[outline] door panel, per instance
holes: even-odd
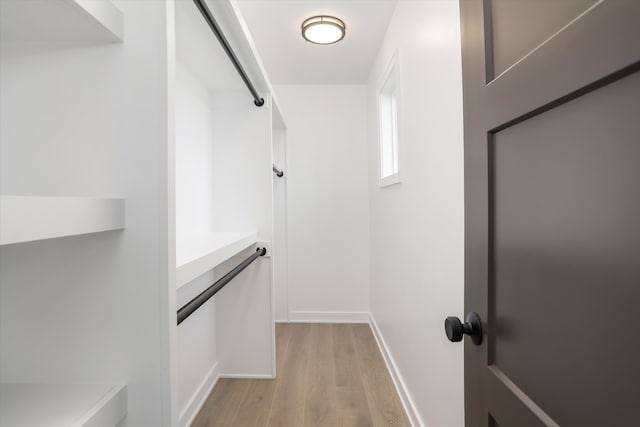
[[[500,425],[505,426],[530,427],[556,427],[559,425],[553,421],[545,411],[541,408],[527,395],[512,382],[509,377],[494,365],[488,367],[488,374],[484,380],[484,391],[487,397],[487,410],[489,418],[489,422],[497,423],[496,419],[500,419]],[[473,417],[474,424],[467,423],[467,425],[485,425],[483,417]]]
[[[541,44],[550,36],[559,31],[567,24],[591,7],[598,0],[527,1],[501,0],[490,0],[485,3],[489,8],[487,16],[492,18],[490,27],[491,47],[487,52],[491,54],[493,71],[489,76],[489,80],[493,80],[494,76],[498,76]]]
[[[634,368],[640,357],[639,329],[634,310],[640,300],[640,59],[640,2],[627,0],[544,2],[536,0],[461,0],[465,128],[465,309],[479,314],[483,321],[484,341],[478,346],[465,341],[465,406],[467,426],[527,427],[532,426],[640,426],[640,415],[636,409],[640,387],[640,370]],[[499,74],[493,78],[494,60]],[[544,8],[560,8],[554,14]]]
[[[490,149],[492,179],[490,183],[493,238],[491,258],[493,273],[489,284],[492,303],[491,322],[494,326],[493,349],[489,364],[494,364],[560,425],[608,425],[609,413],[619,412],[623,419],[640,421],[634,402],[638,401],[637,379],[627,371],[640,359],[640,353],[628,344],[629,330],[623,326],[638,303],[638,280],[640,276],[640,191],[636,184],[640,182],[640,123],[637,119],[640,108],[640,72],[495,134]],[[594,414],[585,408],[599,408]]]
[[[593,85],[605,84],[629,72],[625,67],[633,67],[640,56],[640,41],[639,32],[640,0],[601,0],[556,34],[550,34],[543,45],[529,53],[506,72],[492,80],[486,78],[485,60],[490,61],[489,51],[471,56],[464,55],[463,64],[467,68],[480,68],[478,75],[468,76],[483,95],[484,108],[478,112],[491,130],[511,125],[514,120],[520,120],[528,115],[567,101],[585,91],[593,90]],[[482,4],[479,0],[461,0],[463,36],[467,38],[468,51],[485,52],[485,44],[490,44],[491,32],[484,33],[485,24],[466,23],[466,9],[476,9],[469,18],[479,15],[485,20]],[[513,0],[514,5],[541,1],[537,0]],[[516,43],[520,39],[517,32],[513,37]],[[495,23],[496,17],[487,20]]]

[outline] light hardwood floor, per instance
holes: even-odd
[[[220,379],[216,385],[191,427],[318,427],[411,427],[369,326],[365,324],[276,324],[277,358],[277,378],[272,380],[232,379]]]

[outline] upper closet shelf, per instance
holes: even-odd
[[[176,284],[177,288],[181,287],[197,277],[208,271],[257,242],[257,232],[228,232],[226,233],[213,233],[181,238],[177,238],[176,257],[177,270],[176,273]]]
[[[79,427],[84,426],[107,427],[114,427],[127,415],[127,394],[125,385],[62,384],[1,383],[0,389],[0,427],[33,426],[58,426]]]
[[[6,245],[10,244],[119,229],[125,228],[125,199],[97,198],[9,196],[0,196],[0,245]]]
[[[98,42],[109,43],[122,41],[124,34],[124,17],[122,12],[109,0],[0,0],[0,39],[4,42]]]

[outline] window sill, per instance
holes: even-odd
[[[382,188],[390,186],[401,183],[401,178],[399,173],[396,173],[379,179],[379,187]]]

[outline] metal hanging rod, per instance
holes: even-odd
[[[254,104],[259,107],[264,105],[264,99],[260,97],[257,91],[247,75],[230,45],[205,2],[205,0],[193,0],[205,20],[225,51],[237,71],[254,98]]]
[[[284,171],[281,170],[274,164],[272,168],[273,172],[279,177],[283,177],[284,175]]]
[[[177,324],[179,325],[205,303],[241,272],[260,256],[264,256],[267,252],[266,248],[262,248],[258,247],[255,253],[246,259],[232,270],[201,293],[183,306],[177,311]]]

